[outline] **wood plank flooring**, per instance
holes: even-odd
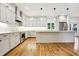
[[[77,52],[75,51],[74,50],[74,44],[72,43],[36,43],[36,38],[28,38],[28,39],[17,47],[5,56],[78,56],[78,50]]]

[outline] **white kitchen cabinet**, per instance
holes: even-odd
[[[30,32],[27,32],[27,37],[36,37],[36,32],[32,31],[28,31]]]
[[[17,46],[20,42],[20,33],[15,33],[15,43]]]
[[[10,49],[11,49],[17,46],[20,42],[20,34],[18,33],[11,33],[10,36],[10,40],[9,38],[10,42]]]
[[[9,10],[10,14],[9,15],[9,19],[10,17],[9,22],[10,24],[14,24],[15,16],[14,12],[11,10]]]
[[[10,36],[10,40],[9,38],[10,44],[10,49],[14,48],[16,46],[15,41],[15,37],[14,33],[11,33]]]
[[[25,34],[25,38],[28,38],[28,35],[26,31]]]
[[[14,24],[15,20],[14,22],[15,18],[15,14],[12,10],[7,7],[6,8],[6,22],[10,24],[10,25],[14,25]]]
[[[7,7],[6,10],[6,22],[9,23],[11,22],[9,22],[11,17],[10,18],[11,14],[11,13],[9,9]]]
[[[17,33],[12,33],[4,34],[0,34],[0,55],[3,55],[15,47],[20,43],[20,33],[19,32]]]
[[[15,12],[9,8],[11,6],[7,6],[2,4],[0,6],[0,21],[7,23],[11,24],[9,25],[14,25],[15,23]]]
[[[5,6],[1,4],[0,7],[0,11],[1,15],[0,13],[1,17],[0,15],[1,18],[0,18],[2,22],[6,22],[6,7]]]
[[[9,46],[9,42],[8,37],[7,35],[3,35],[1,36],[0,37],[0,55],[3,55],[10,50]]]
[[[11,12],[11,16],[12,14],[11,19],[12,20],[10,20],[12,25],[16,26],[15,25],[15,12]]]

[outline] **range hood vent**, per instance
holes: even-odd
[[[23,21],[17,20],[14,21],[18,22],[22,22]]]

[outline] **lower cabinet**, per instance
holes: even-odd
[[[13,32],[12,34],[11,32],[9,41],[10,47],[10,49],[14,48],[16,46],[15,41],[15,36]]]
[[[11,34],[10,35],[10,40],[9,38],[10,42],[10,49],[14,48],[16,46],[20,43],[20,34],[18,33],[13,33]]]
[[[20,33],[16,33],[15,36],[15,43],[17,46],[20,42]]]
[[[10,50],[9,45],[9,40],[8,39],[3,37],[4,38],[0,38],[0,55],[2,55],[9,51]]]
[[[20,43],[20,33],[9,33],[11,34],[7,33],[9,34],[0,34],[0,56],[3,55],[15,47]]]
[[[30,32],[26,32],[28,38],[29,37],[36,37],[36,32],[32,31],[28,31]]]

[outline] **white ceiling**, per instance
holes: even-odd
[[[42,14],[46,16],[52,16],[54,13],[53,7],[54,8],[56,8],[56,12],[55,12],[56,15],[60,15],[65,14],[66,16],[67,12],[66,8],[69,8],[69,12],[71,16],[79,16],[79,3],[16,3],[17,6],[22,10],[23,10],[23,11],[26,15],[33,16],[40,16]],[[40,8],[44,8],[43,9],[41,12]]]

